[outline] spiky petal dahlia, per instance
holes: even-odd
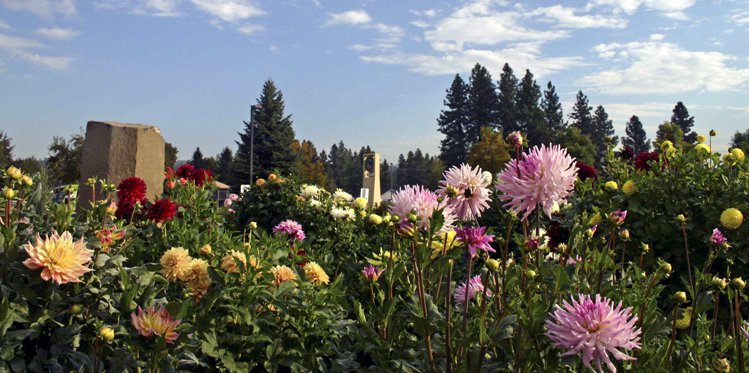
[[[546,320],[547,335],[556,347],[569,350],[562,356],[581,354],[583,364],[593,370],[591,363],[595,363],[596,369],[602,372],[602,363],[605,363],[611,372],[617,372],[616,368],[608,354],[619,360],[635,360],[635,358],[626,354],[619,350],[621,348],[626,350],[639,349],[641,329],[635,327],[638,318],[631,314],[631,306],[623,310],[621,301],[616,307],[610,299],[596,295],[594,302],[589,295],[579,294],[577,300],[571,296],[571,303],[564,301],[561,306],[557,305],[550,318]]]
[[[550,216],[554,206],[563,204],[574,188],[577,174],[577,169],[574,158],[569,155],[566,150],[557,145],[547,147],[541,144],[541,148],[537,146],[528,152],[523,154],[523,160],[511,160],[499,175],[496,187],[503,195],[499,198],[504,201],[509,201],[505,205],[519,214],[524,213],[523,220],[527,218],[538,205]]]
[[[482,250],[486,252],[497,252],[491,247],[490,243],[493,242],[494,235],[486,235],[486,227],[466,227],[456,229],[457,235],[457,239],[468,246],[468,249],[472,258],[477,257],[477,250]]]
[[[179,334],[174,331],[181,322],[181,320],[174,320],[165,308],[161,307],[157,310],[153,306],[145,308],[145,312],[141,307],[138,307],[138,314],[131,312],[131,321],[139,334],[147,338],[156,337],[160,337],[164,339],[166,343],[171,344],[178,338]]]
[[[315,262],[308,262],[304,267],[305,278],[310,282],[316,285],[327,284],[329,283],[329,277],[321,266]]]
[[[305,239],[305,234],[302,225],[295,221],[291,220],[285,220],[280,223],[273,228],[273,232],[276,233],[288,236],[290,239],[303,240]]]
[[[463,283],[455,289],[454,295],[455,303],[458,304],[463,304],[467,301],[474,299],[478,295],[483,295],[484,291],[484,287],[482,283],[480,275],[476,275],[470,279],[467,283]],[[486,296],[492,296],[492,292],[488,289],[486,289]]]
[[[413,212],[419,217],[418,227],[422,229],[428,229],[430,219],[435,211],[441,207],[436,194],[420,185],[411,186],[411,184],[403,187],[394,194],[392,198],[393,205],[390,210],[392,214],[396,215],[403,220],[408,219],[408,215]],[[443,229],[449,229],[456,218],[452,211],[451,207],[447,206],[442,212],[444,219]]]
[[[467,164],[463,164],[460,166],[454,166],[443,173],[443,180],[439,182],[441,188],[436,191],[438,195],[443,196],[445,200],[457,217],[463,220],[473,220],[479,217],[484,210],[489,206],[491,192],[488,188],[491,182],[491,174],[485,176],[479,166],[473,168]]]
[[[81,282],[80,277],[91,270],[87,265],[91,260],[94,251],[85,248],[87,247],[83,238],[74,243],[72,235],[68,232],[63,232],[60,236],[54,231],[51,236],[46,236],[43,240],[38,233],[36,239],[36,244],[28,243],[23,246],[29,257],[22,263],[28,268],[34,270],[42,267],[41,277],[46,281],[53,281],[59,284],[74,282]]]
[[[283,265],[278,265],[270,269],[274,277],[273,285],[278,285],[284,282],[297,280],[297,276],[293,269],[287,266]]]

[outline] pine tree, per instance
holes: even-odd
[[[177,160],[178,150],[174,145],[168,142],[165,142],[165,169],[168,168],[173,168],[176,161]]]
[[[217,179],[222,182],[230,185],[233,184],[233,164],[234,158],[232,150],[226,146],[218,156],[217,174]]]
[[[304,140],[300,143],[297,139],[292,144],[292,148],[297,155],[293,173],[301,182],[323,186],[327,185],[327,177],[325,173],[325,165],[320,159],[313,143],[308,140]]]
[[[0,169],[5,170],[13,161],[13,155],[12,153],[14,146],[11,145],[11,140],[4,131],[0,131]]]
[[[626,130],[625,128],[626,136],[622,140],[622,144],[625,146],[629,146],[636,152],[650,152],[650,143],[647,137],[647,135],[639,118],[635,115],[633,115],[626,124]]]
[[[469,102],[469,119],[468,124],[464,130],[468,147],[479,140],[480,134],[480,128],[487,125],[496,128],[499,126],[499,118],[498,114],[499,102],[499,98],[497,94],[496,87],[488,70],[479,64],[476,64],[471,73],[468,98]]]
[[[189,163],[196,168],[205,168],[205,161],[202,152],[201,152],[199,147],[197,147],[192,156],[192,158],[190,162]]]
[[[392,171],[393,165],[389,163],[385,159],[381,162],[380,171],[380,177],[381,191],[384,192],[394,188]]]
[[[618,138],[615,134],[615,130],[613,126],[613,122],[609,118],[603,106],[599,105],[594,112],[593,121],[593,127],[594,131],[591,139],[597,148],[597,160],[596,164],[600,164],[605,159],[606,153],[611,146],[616,146],[618,143]]]
[[[498,114],[500,127],[495,126],[497,129],[501,127],[502,131],[507,134],[513,131],[524,130],[518,122],[516,104],[516,97],[518,94],[518,79],[514,76],[512,68],[505,62],[498,84],[499,86],[499,97]]]
[[[295,159],[295,155],[291,148],[295,135],[292,126],[291,116],[284,113],[285,107],[282,91],[278,90],[272,80],[267,80],[264,84],[261,95],[257,102],[260,106],[253,114],[253,123],[255,127],[254,166],[254,177],[263,177],[275,169],[283,173],[291,173]],[[236,156],[237,161],[236,174],[239,182],[248,184],[250,176],[249,171],[251,132],[251,123],[245,122],[244,132],[239,133],[241,141],[237,142],[238,148]]]
[[[443,103],[448,109],[442,110],[438,119],[438,129],[445,137],[440,144],[440,157],[446,166],[458,165],[466,161],[467,153],[467,149],[465,129],[468,127],[468,111],[469,107],[468,96],[468,87],[460,76],[457,73],[448,91]]]
[[[656,147],[666,140],[671,141],[673,145],[679,147],[684,143],[684,137],[681,128],[678,124],[666,121],[659,126],[656,135]]]
[[[544,91],[541,105],[544,115],[545,122],[547,127],[554,137],[559,136],[566,126],[564,122],[563,112],[561,103],[555,89],[555,87],[550,80],[547,84],[547,89]]]
[[[527,69],[517,91],[516,102],[517,122],[518,126],[523,132],[527,134],[528,142],[530,146],[550,143],[552,139],[552,135],[544,119],[544,112],[539,106],[541,95],[540,87],[533,78],[533,74]]]
[[[673,110],[673,114],[671,118],[671,122],[677,124],[680,128],[683,134],[683,141],[690,144],[694,144],[696,142],[696,138],[697,134],[691,130],[694,124],[694,117],[689,115],[688,111],[684,104],[680,101],[675,105]]]
[[[594,131],[593,126],[593,122],[591,114],[592,109],[589,105],[587,96],[581,91],[579,91],[576,98],[576,102],[569,116],[572,121],[572,125],[580,130],[582,134],[591,137]]]

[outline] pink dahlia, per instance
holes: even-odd
[[[440,181],[440,189],[437,190],[437,194],[444,197],[445,200],[457,217],[463,220],[473,220],[479,217],[484,210],[489,207],[489,204],[491,192],[488,188],[491,182],[478,166],[474,168],[467,164],[462,164],[460,167],[454,166],[447,170],[443,175],[444,180]]]
[[[494,236],[485,234],[486,227],[467,227],[465,228],[460,228],[456,229],[457,237],[458,240],[466,244],[469,250],[471,257],[473,258],[477,256],[477,250],[482,250],[486,252],[496,252],[489,243],[493,241]]]
[[[712,234],[710,238],[711,243],[715,245],[722,245],[727,242],[727,240],[720,230],[716,227],[712,232]]]
[[[181,322],[181,320],[174,320],[165,308],[161,307],[157,310],[153,306],[145,308],[145,312],[141,307],[138,307],[138,314],[131,312],[131,320],[134,326],[140,335],[149,338],[158,336],[164,339],[166,343],[171,344],[178,338],[179,334],[174,331]]]
[[[505,205],[519,214],[524,213],[523,219],[527,219],[531,212],[539,205],[550,217],[554,206],[563,204],[574,188],[577,175],[577,169],[574,158],[568,155],[566,150],[557,145],[548,146],[543,145],[537,146],[528,152],[523,154],[523,160],[511,160],[499,175],[496,187],[503,195],[499,198],[504,201],[509,201]]]
[[[455,303],[458,304],[463,304],[467,301],[474,299],[479,294],[483,294],[484,290],[480,275],[476,275],[470,279],[467,283],[463,283],[455,289],[454,295]],[[486,288],[486,296],[492,296],[492,291]]]
[[[273,232],[280,234],[285,235],[292,239],[303,240],[305,239],[305,234],[303,230],[302,225],[295,221],[291,220],[285,220],[277,225],[273,228]]]
[[[591,362],[595,363],[597,371],[602,371],[602,363],[605,363],[610,371],[615,373],[617,370],[610,358],[609,353],[617,360],[637,360],[634,357],[627,355],[618,349],[622,348],[626,350],[639,349],[641,329],[635,327],[638,318],[631,313],[632,307],[622,309],[621,301],[615,308],[610,299],[596,295],[594,302],[589,295],[578,294],[578,300],[571,296],[571,304],[564,300],[561,307],[556,304],[550,318],[546,320],[547,335],[556,347],[569,350],[563,356],[581,354],[583,364],[589,369],[593,369]]]
[[[376,282],[379,278],[380,276],[385,270],[381,268],[371,265],[369,265],[362,270],[362,274],[364,278],[367,282]]]
[[[438,196],[433,192],[419,185],[412,186],[408,185],[403,187],[394,194],[392,198],[393,205],[390,210],[392,214],[396,215],[401,219],[408,219],[408,215],[413,212],[421,219],[418,223],[419,228],[424,229],[428,229],[430,219],[435,211],[442,207],[438,200]],[[450,207],[446,206],[442,211],[444,218],[444,222],[443,229],[451,227],[455,217]]]

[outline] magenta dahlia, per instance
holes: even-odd
[[[273,232],[278,234],[285,235],[292,239],[300,240],[300,241],[305,239],[305,234],[302,225],[295,221],[291,220],[285,220],[280,223],[273,228]]]
[[[488,188],[491,182],[478,166],[474,168],[467,164],[463,164],[460,166],[454,166],[443,173],[443,180],[439,182],[441,188],[436,191],[438,195],[442,196],[448,205],[457,216],[459,218],[463,220],[473,220],[479,217],[484,210],[489,207],[489,204],[491,192]]]
[[[716,227],[712,232],[712,234],[710,238],[711,243],[718,246],[722,245],[727,242],[727,240],[720,230]]]
[[[622,302],[615,306],[610,299],[596,295],[594,302],[589,295],[579,294],[577,300],[571,296],[571,303],[564,301],[561,306],[557,305],[546,322],[547,336],[557,348],[568,350],[562,356],[581,354],[583,364],[590,369],[594,369],[590,363],[595,363],[596,371],[602,371],[602,363],[605,363],[609,370],[615,373],[617,369],[611,360],[609,354],[618,360],[637,360],[619,349],[630,350],[640,348],[640,338],[641,330],[635,326],[638,318],[632,315],[632,307],[622,309]]]
[[[380,276],[385,270],[381,268],[371,265],[369,265],[362,270],[362,274],[364,278],[367,282],[377,282]]]
[[[462,304],[475,298],[479,294],[483,294],[484,290],[480,275],[476,275],[470,279],[467,283],[463,283],[455,289],[454,296],[455,304]],[[492,291],[486,288],[486,296],[492,296]]]
[[[414,186],[408,185],[403,187],[394,194],[392,198],[393,205],[390,210],[392,214],[396,215],[401,219],[408,219],[408,215],[413,212],[419,217],[418,227],[422,229],[428,229],[430,219],[435,211],[442,207],[438,200],[438,196],[433,192],[419,185]],[[443,229],[451,227],[455,217],[450,206],[445,206],[442,212],[444,219]]]
[[[486,227],[467,227],[465,228],[460,228],[456,229],[457,237],[458,240],[466,244],[472,258],[477,257],[477,250],[482,250],[486,252],[496,252],[489,243],[493,242],[494,235],[485,235]]]
[[[524,213],[523,219],[527,219],[531,212],[539,205],[550,217],[554,206],[563,204],[574,188],[577,174],[577,169],[574,158],[569,155],[566,150],[557,145],[548,146],[543,145],[537,146],[528,152],[523,154],[523,160],[511,160],[499,175],[496,187],[503,195],[499,198],[504,201],[509,201],[505,205],[519,214]]]

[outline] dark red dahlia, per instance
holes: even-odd
[[[158,222],[162,222],[173,219],[177,212],[176,206],[170,199],[164,198],[166,199],[158,199],[149,207],[148,212],[148,219]]]
[[[194,182],[196,186],[202,186],[206,182],[210,182],[213,178],[213,174],[210,170],[206,169],[195,169],[192,174],[190,179]]]
[[[595,168],[591,166],[578,161],[575,166],[579,169],[577,174],[579,179],[583,181],[589,178],[597,179],[597,172]]]
[[[659,154],[656,152],[641,152],[637,153],[635,163],[635,169],[648,171],[651,170],[651,167],[649,163],[651,161],[659,162]]]
[[[566,244],[568,242],[570,235],[570,230],[566,228],[556,221],[552,221],[548,229],[547,234],[549,238],[548,245],[551,248],[555,248],[562,243]]]
[[[630,160],[635,156],[634,151],[632,147],[627,145],[622,150],[619,154],[619,157],[623,160]]]
[[[130,177],[122,180],[118,187],[117,196],[120,203],[125,203],[132,205],[146,198],[147,187],[145,182],[141,179],[137,177]]]
[[[186,163],[178,168],[176,172],[176,176],[180,178],[183,178],[190,179],[195,169],[195,167],[188,163]]]

